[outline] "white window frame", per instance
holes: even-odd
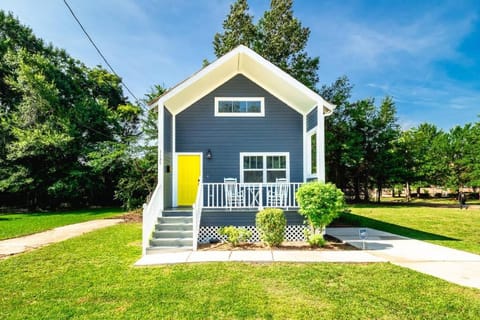
[[[265,101],[264,97],[215,97],[215,117],[265,117]],[[219,101],[260,101],[260,112],[219,112]]]
[[[312,155],[311,140],[313,135],[318,134],[317,133],[316,127],[307,132],[306,137],[306,150],[307,170],[307,178],[317,178],[318,168],[317,169],[317,173],[312,173]],[[318,135],[317,135],[317,139],[318,139]]]
[[[286,170],[286,177],[287,181],[290,181],[290,161],[289,152],[241,152],[240,155],[240,183],[244,183],[244,156],[260,156],[263,158],[262,179],[262,183],[267,183],[267,159],[266,161],[267,156],[285,156],[286,160],[286,168],[283,170]]]

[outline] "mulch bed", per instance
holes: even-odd
[[[346,243],[344,243],[335,237],[328,235],[323,236],[328,241],[324,247],[311,247],[308,243],[299,241],[293,242],[284,241],[280,246],[271,248],[263,244],[258,242],[252,243],[242,243],[235,247],[227,243],[205,244],[198,244],[198,250],[203,251],[210,251],[214,250],[225,251],[234,251],[249,250],[253,251],[264,250],[294,250],[317,251],[328,251],[351,250],[358,250],[358,249]]]

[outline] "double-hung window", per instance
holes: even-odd
[[[215,97],[215,116],[220,117],[260,117],[264,116],[265,112],[264,99],[263,97]]]
[[[283,178],[289,179],[289,153],[241,153],[240,155],[241,173],[240,171],[241,182],[250,183],[269,183],[276,182],[276,179]]]

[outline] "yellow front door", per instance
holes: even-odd
[[[178,206],[191,206],[195,201],[201,169],[200,155],[178,155]]]

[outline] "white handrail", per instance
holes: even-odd
[[[203,185],[200,181],[199,183],[195,202],[193,205],[192,217],[193,227],[193,244],[192,242],[193,250],[196,251],[197,250],[198,242],[198,237],[200,225],[201,216],[203,205]]]
[[[159,185],[157,185],[151,197],[149,202],[143,205],[142,226],[142,254],[145,255],[147,247],[149,246],[149,242],[158,217],[162,215],[162,199]]]
[[[275,207],[288,209],[299,207],[294,194],[303,183],[299,182],[291,183],[282,183],[283,188],[279,188],[280,184],[276,183],[237,183],[234,188],[236,191],[234,199],[229,199],[230,193],[226,191],[226,187],[225,183],[203,183],[203,189],[205,193],[204,197],[205,201],[202,208],[210,208],[215,209],[219,208],[238,209],[260,209],[266,207]]]

